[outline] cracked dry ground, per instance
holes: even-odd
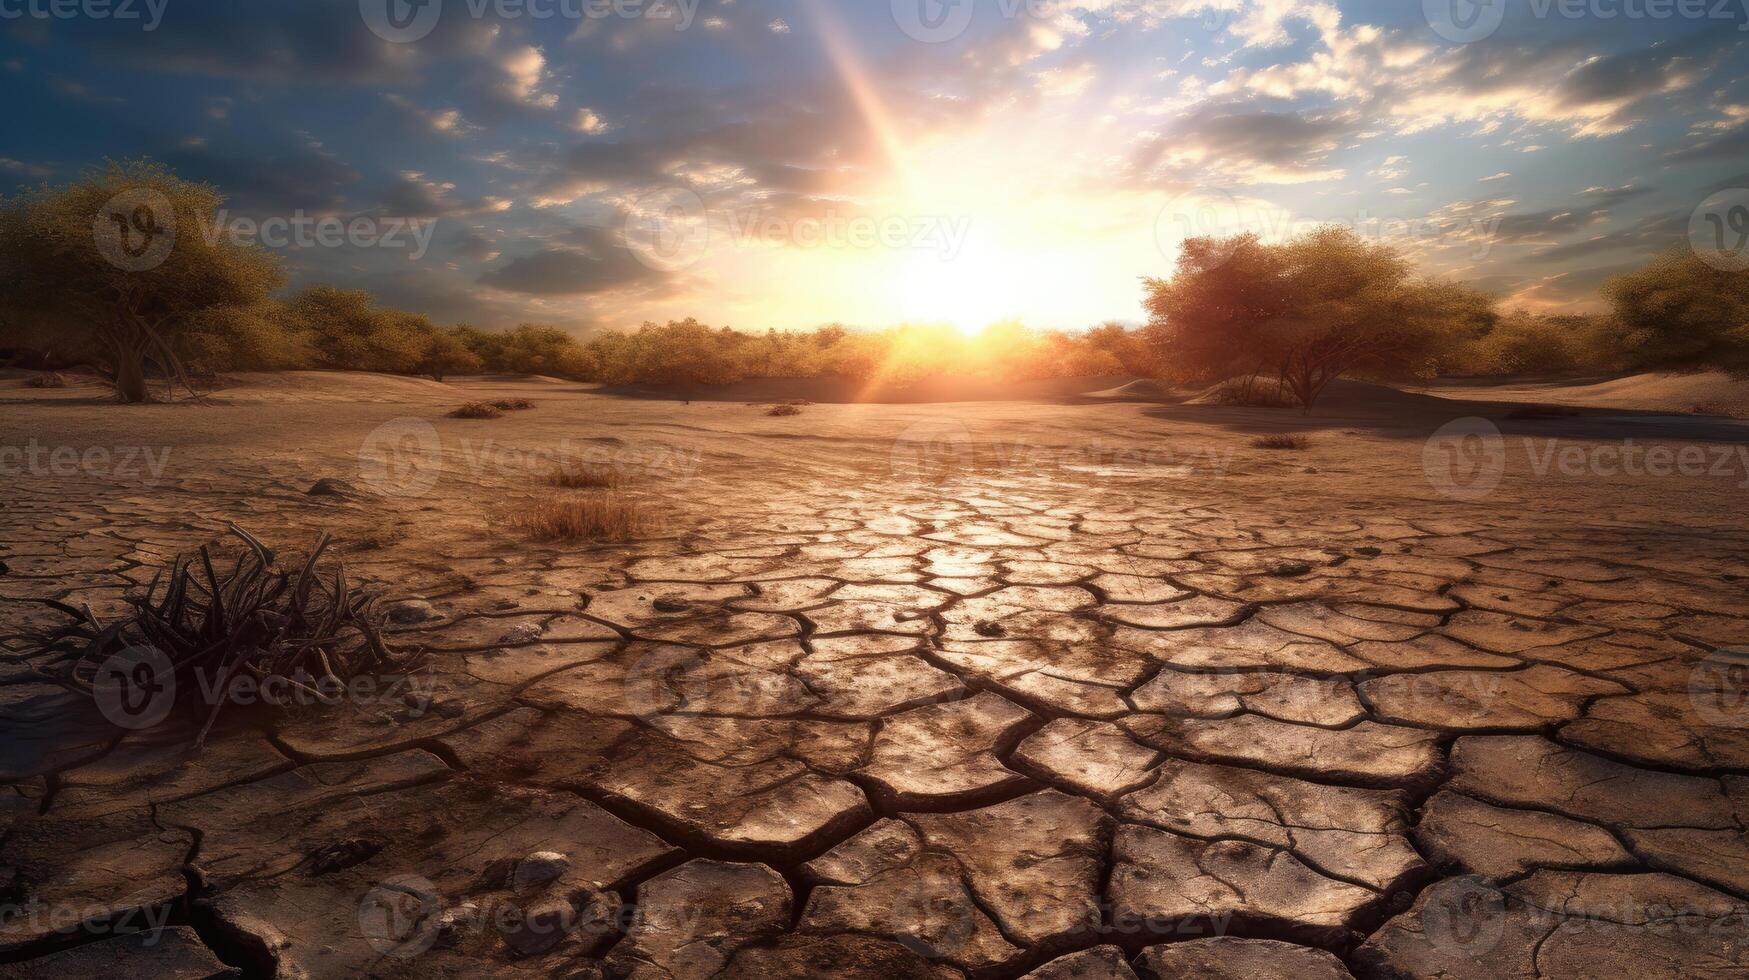
[[[1417,440],[1338,434],[1287,463],[1212,425],[1139,420],[1135,407],[955,407],[976,437],[1059,418],[1111,438],[1239,447],[1224,473],[1193,475],[1123,467],[982,468],[919,481],[892,472],[890,439],[928,409],[810,408],[805,429],[737,405],[700,408],[687,427],[667,424],[673,406],[569,401],[490,428],[463,429],[422,408],[376,406],[318,436],[238,453],[211,432],[263,423],[258,410],[157,408],[154,425],[208,411],[156,489],[78,478],[21,480],[7,500],[0,865],[12,876],[10,904],[122,924],[113,938],[34,914],[0,923],[0,975],[254,976],[865,977],[1539,977],[1749,975],[1749,735],[1708,706],[1709,652],[1740,640],[1749,602],[1737,491],[1729,487],[1540,482],[1515,471],[1491,499],[1456,504],[1425,488]],[[399,600],[397,639],[431,649],[431,710],[390,704],[235,719],[198,755],[183,732],[117,733],[84,704],[32,680],[22,635],[47,619],[21,599],[52,596],[108,611],[155,566],[235,520],[288,548],[325,526],[352,540],[350,570]],[[456,443],[470,434],[531,447],[566,432],[605,430],[623,444],[700,449],[697,474],[636,490],[662,511],[665,533],[625,547],[533,546],[492,527],[489,503],[529,489],[525,475],[466,467]],[[315,476],[357,477],[351,454],[371,424],[412,411],[443,426],[446,476],[428,499],[307,497]],[[396,950],[360,908],[402,886],[424,903]],[[127,929],[155,911],[173,926],[153,943]]]

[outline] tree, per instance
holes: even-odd
[[[436,331],[425,316],[376,306],[370,294],[363,290],[345,290],[324,285],[307,288],[286,305],[292,330],[306,335],[323,365],[340,369],[404,373],[421,372],[421,363]]]
[[[174,341],[213,309],[250,307],[263,302],[284,280],[274,255],[210,233],[222,197],[210,186],[183,181],[159,165],[142,161],[110,164],[62,187],[42,186],[0,203],[0,302],[13,311],[6,329],[37,346],[74,351],[110,370],[118,397],[131,403],[148,400],[145,369],[148,359],[187,384]]]
[[[1633,365],[1643,369],[1684,369],[1715,367],[1742,373],[1749,372],[1749,274],[1715,268],[1683,246],[1662,254],[1642,269],[1613,278],[1604,284],[1603,293],[1613,308],[1618,335],[1614,341]]]
[[[1386,379],[1432,375],[1443,352],[1462,339],[1485,333],[1493,321],[1492,301],[1465,286],[1411,279],[1409,263],[1388,245],[1368,243],[1349,230],[1329,225],[1278,244],[1263,244],[1254,233],[1226,239],[1196,238],[1186,241],[1171,279],[1144,279],[1149,322],[1144,331],[1164,371],[1183,380],[1211,381],[1240,376],[1273,376],[1309,409],[1332,380],[1349,374]]]
[[[420,362],[420,371],[441,383],[448,374],[462,374],[478,372],[485,366],[483,360],[469,348],[459,336],[449,332],[440,332],[433,335]]]

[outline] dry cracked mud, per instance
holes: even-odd
[[[528,395],[538,409],[492,424],[443,418],[444,401],[255,404],[242,395],[205,406],[8,405],[8,427],[52,445],[169,445],[170,466],[154,484],[82,474],[27,474],[8,487],[0,528],[0,976],[759,978],[1539,978],[1749,976],[1749,721],[1735,644],[1749,621],[1749,555],[1734,487],[1540,481],[1515,467],[1487,500],[1448,500],[1424,481],[1418,438],[1332,427],[1291,463],[1247,447],[1243,430],[1113,405],[814,406],[797,422],[738,405],[681,406],[578,394],[568,386],[500,383],[480,390]],[[388,596],[395,641],[430,650],[428,667],[395,695],[287,712],[237,711],[199,753],[183,729],[122,730],[36,673],[27,637],[51,621],[45,597],[110,614],[170,556],[215,538],[232,519],[294,551],[323,527],[338,535],[352,575]],[[660,516],[655,534],[624,545],[531,544],[499,526],[497,509],[540,488],[521,455],[576,438],[640,461],[629,492]],[[358,455],[381,423],[410,418],[438,432],[427,488],[406,496],[373,487]],[[905,433],[946,420],[969,438],[920,470]],[[1170,448],[1183,468],[1083,458],[1086,445]],[[303,492],[324,476],[362,488],[342,498]],[[1019,442],[1056,453],[1016,461]]]

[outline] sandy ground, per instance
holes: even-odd
[[[320,374],[243,378],[199,404],[116,407],[91,387],[39,391],[0,378],[0,564],[0,875],[13,874],[0,924],[0,976],[134,975],[712,977],[1067,976],[1520,977],[1743,975],[1749,970],[1749,711],[1742,696],[1749,568],[1742,504],[1749,479],[1749,424],[1598,404],[1575,415],[1508,418],[1522,393],[1465,391],[1465,401],[1346,385],[1316,414],[1087,397],[1116,384],[1026,401],[809,405],[786,419],[743,401],[634,399],[550,379],[421,380]],[[230,520],[293,552],[331,530],[352,575],[396,602],[397,642],[430,650],[430,666],[408,690],[283,714],[240,710],[200,755],[176,726],[128,732],[40,678],[27,636],[55,618],[33,599],[89,604],[101,617],[172,555],[218,537]],[[621,467],[653,530],[627,545],[537,545],[505,527],[503,515],[539,495],[554,464]],[[446,418],[455,405],[482,398],[530,398],[536,408],[481,422]],[[1256,449],[1260,433],[1304,434],[1303,450]],[[306,493],[320,479],[344,481],[336,495]]]

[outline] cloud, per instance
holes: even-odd
[[[455,217],[508,210],[511,201],[490,196],[472,201],[463,201],[456,196],[456,184],[449,182],[439,182],[426,179],[425,175],[417,172],[406,172],[399,175],[384,193],[381,203],[385,213],[399,217]]]
[[[607,131],[609,127],[599,114],[592,109],[585,107],[577,110],[572,126],[578,131],[588,135],[598,135]]]
[[[1353,130],[1350,122],[1340,117],[1248,109],[1240,106],[1205,106],[1179,120],[1147,143],[1138,162],[1145,173],[1182,173],[1200,166],[1228,181],[1239,183],[1296,183],[1337,178],[1345,172],[1323,165],[1326,158]]]
[[[239,210],[281,214],[296,212],[330,213],[346,209],[348,188],[359,181],[361,174],[308,133],[297,133],[284,142],[268,142],[246,147],[235,142],[219,146],[183,143],[164,155],[165,162],[182,177],[215,185],[228,194],[230,206]]]
[[[605,230],[585,228],[571,234],[578,247],[548,246],[532,253],[518,256],[481,275],[480,284],[503,291],[541,296],[579,296],[609,292],[646,284],[665,278],[663,274],[641,261]]]

